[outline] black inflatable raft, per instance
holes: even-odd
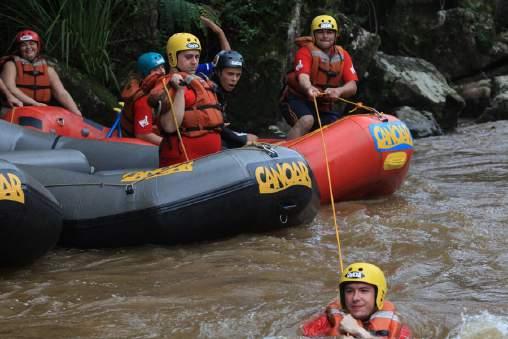
[[[21,169],[6,161],[0,160],[0,267],[17,266],[31,263],[51,249],[58,241],[62,227],[62,211],[60,205],[50,192],[36,180]]]
[[[15,125],[3,126],[0,120],[0,150],[4,151],[0,157],[15,163],[49,190],[63,207],[63,229],[61,242],[64,246],[83,247],[111,247],[146,243],[169,244],[216,238],[246,232],[261,232],[310,222],[316,214],[319,207],[319,194],[311,171],[303,157],[289,148],[264,146],[229,150],[184,164],[162,168],[153,168],[157,158],[157,148],[128,144],[64,138],[29,130]],[[4,135],[11,135],[6,141]]]

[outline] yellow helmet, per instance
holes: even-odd
[[[166,49],[170,66],[175,68],[177,64],[177,53],[181,51],[192,50],[196,50],[201,51],[201,46],[200,42],[198,38],[192,34],[188,33],[175,33],[168,39]]]
[[[313,35],[316,30],[326,29],[330,30],[334,30],[338,35],[339,32],[339,28],[336,21],[332,16],[326,15],[319,15],[314,18],[311,23],[311,35]]]
[[[382,309],[387,290],[387,283],[384,274],[380,268],[372,264],[361,262],[350,264],[341,274],[339,281],[340,302],[343,307],[345,306],[344,293],[343,289],[346,283],[355,282],[367,283],[376,287],[376,305],[378,309]]]

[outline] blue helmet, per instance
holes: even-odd
[[[148,52],[143,54],[138,58],[137,63],[137,69],[140,74],[144,77],[145,77],[149,74],[151,70],[161,65],[165,65],[165,61],[162,55],[158,53],[154,52]]]

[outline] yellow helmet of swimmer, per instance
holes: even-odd
[[[177,53],[182,51],[191,50],[196,50],[201,51],[201,46],[200,42],[198,38],[192,34],[188,33],[175,33],[168,39],[166,49],[167,54],[170,66],[175,68],[177,64]]]
[[[345,307],[344,292],[344,286],[348,283],[355,282],[366,283],[372,285],[376,288],[376,305],[378,310],[382,309],[387,291],[387,283],[384,274],[380,268],[370,263],[358,262],[350,265],[344,269],[340,276],[339,283],[340,301],[342,306]]]
[[[320,30],[324,29],[333,30],[337,33],[338,36],[339,32],[339,28],[337,24],[337,22],[332,16],[328,15],[319,15],[314,18],[311,23],[311,35],[314,35],[315,30]]]

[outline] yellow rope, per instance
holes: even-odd
[[[356,106],[351,110],[348,112],[350,113],[354,112],[359,109],[364,109],[371,112],[375,113],[378,117],[381,117],[382,116],[382,112],[380,112],[374,108],[369,106],[364,105],[362,102],[355,102],[345,99],[341,97],[338,97],[337,100],[339,100],[345,103],[352,104],[350,105]],[[314,100],[315,102],[315,97]]]
[[[16,108],[18,107],[14,106],[12,109],[11,117],[10,122],[11,123],[13,123],[15,116]]]
[[[181,145],[186,161],[187,162],[189,162],[189,158],[187,154],[185,146],[180,132],[179,125],[177,121],[176,113],[174,107],[173,101],[170,94],[165,82],[164,79],[161,79],[166,94],[171,107],[171,110],[176,130],[180,145]]]
[[[334,202],[333,190],[332,188],[330,171],[328,158],[326,144],[324,136],[323,128],[320,117],[317,102],[316,97],[313,96],[315,109],[320,131],[322,144],[325,160],[330,196],[331,204],[332,208],[334,225],[335,229],[338,248],[338,253],[340,268],[339,275],[343,270],[343,262],[341,246],[339,231],[338,223],[337,223],[335,207]]]

